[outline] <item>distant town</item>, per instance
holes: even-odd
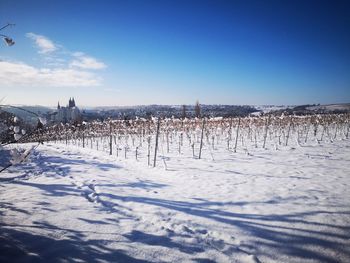
[[[5,106],[1,107],[1,112],[15,115],[22,119],[26,123],[36,122],[37,117],[29,112],[35,113],[43,117],[48,124],[61,123],[78,123],[84,121],[114,119],[128,119],[157,117],[170,118],[184,118],[205,117],[209,118],[214,117],[241,117],[263,115],[267,113],[277,115],[299,115],[312,114],[335,113],[345,113],[350,112],[350,103],[322,105],[318,104],[298,105],[262,105],[258,106],[254,105],[208,105],[197,102],[192,105],[148,105],[126,106],[80,108],[74,97],[67,99],[68,103],[58,102],[57,107],[53,108],[38,106],[20,106],[21,109]],[[26,111],[20,110],[25,109]]]

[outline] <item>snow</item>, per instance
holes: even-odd
[[[105,152],[68,145],[49,143],[37,147],[27,162],[13,166],[0,175],[0,262],[88,262],[292,262],[350,262],[350,144],[348,139],[319,144],[314,142],[300,147],[286,147],[279,150],[257,148],[247,153],[239,148],[236,153],[219,148],[211,154],[205,149],[201,159],[194,159],[191,154],[185,153],[162,156],[168,167],[165,171],[160,158],[157,168],[150,168],[142,157],[137,162],[131,155],[125,160],[123,154],[110,156]],[[34,144],[22,144],[20,148],[29,149]]]
[[[288,105],[253,105],[252,107],[256,108],[259,112],[257,113],[260,113],[260,111],[264,113],[268,113],[274,111],[286,109],[295,107],[296,106]]]

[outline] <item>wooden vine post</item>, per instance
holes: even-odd
[[[150,135],[147,139],[148,145],[147,157],[148,161],[148,166],[150,166],[150,146],[151,138]]]
[[[201,136],[200,145],[199,154],[198,158],[201,159],[202,148],[203,144],[203,139],[204,131],[205,123],[205,119],[203,119],[202,125]]]
[[[109,140],[110,152],[109,152],[111,156],[112,154],[112,124],[110,121],[110,142]]]
[[[241,120],[239,117],[238,122],[236,133],[235,143],[234,152],[236,153],[237,146],[239,133],[240,124],[240,120]]]
[[[82,138],[83,148],[85,148],[85,125],[83,122],[82,127]]]
[[[268,131],[268,127],[270,122],[271,115],[270,114],[266,120],[265,129],[264,140],[263,144],[263,148],[265,148],[267,136]]]
[[[227,141],[227,150],[230,150],[230,141],[232,138],[232,125],[233,119],[231,116],[230,121],[228,134]]]
[[[155,146],[154,161],[153,167],[156,167],[156,160],[157,156],[158,144],[159,133],[160,123],[160,116],[158,119],[157,126]]]
[[[288,126],[288,129],[286,137],[286,141],[285,146],[288,146],[288,141],[290,136],[290,132],[293,122],[292,116],[291,118]]]

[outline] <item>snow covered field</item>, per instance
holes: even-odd
[[[280,150],[257,149],[248,155],[243,150],[236,153],[221,150],[213,159],[206,155],[201,160],[190,158],[191,155],[173,155],[166,171],[161,165],[151,169],[143,162],[109,156],[108,153],[59,144],[45,144],[37,148],[28,162],[14,166],[0,174],[0,262],[215,262],[350,262],[350,140],[340,140],[333,143],[316,144]],[[31,147],[27,144],[20,147]]]

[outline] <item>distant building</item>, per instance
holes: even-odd
[[[51,120],[54,122],[71,123],[76,122],[81,120],[81,114],[79,108],[77,107],[76,106],[74,98],[70,98],[69,101],[68,105],[65,107],[60,106],[59,101],[57,107],[57,111],[52,114],[51,115]]]

